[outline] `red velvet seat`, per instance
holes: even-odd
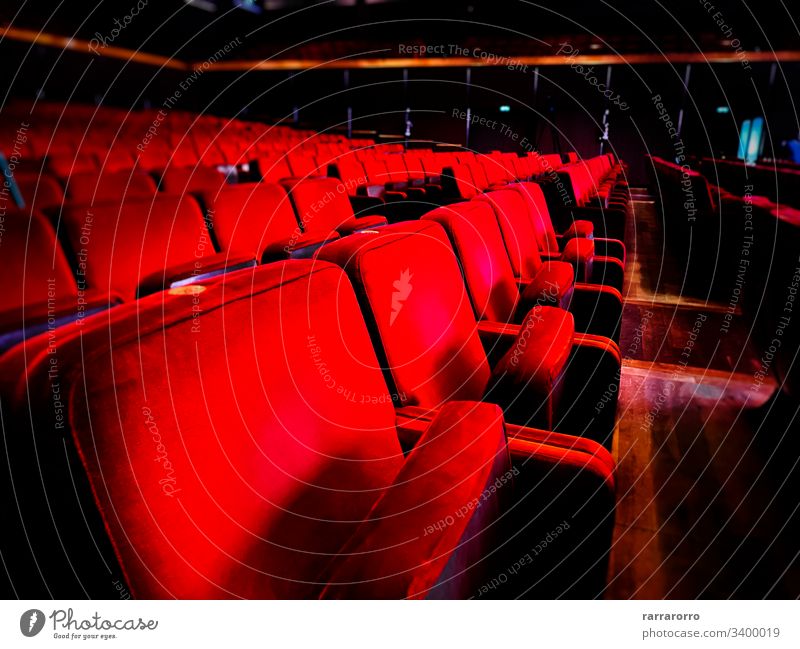
[[[516,192],[504,190],[489,193],[470,202],[456,203],[430,212],[422,218],[436,221],[444,227],[460,261],[478,319],[507,323],[519,323],[534,305],[549,305],[569,309],[574,313],[579,331],[601,335],[614,339],[618,338],[622,307],[621,297],[616,290],[583,283],[575,285],[573,267],[583,270],[582,264],[559,261],[542,263],[535,248],[534,240],[524,226],[524,204]],[[515,265],[521,274],[515,274]],[[593,260],[588,255],[588,265]]]
[[[521,314],[522,326],[509,324],[501,317],[517,307],[510,287],[495,283],[491,266],[464,268],[468,286],[474,279],[471,273],[482,274],[486,284],[468,292],[449,238],[442,226],[427,217],[421,221],[401,223],[348,237],[319,249],[318,257],[338,264],[347,270],[384,355],[399,402],[431,409],[448,400],[487,398],[515,412],[511,422],[567,432],[582,432],[608,443],[613,429],[613,412],[607,420],[608,411],[595,421],[593,409],[578,408],[577,395],[585,390],[583,400],[593,405],[592,395],[598,392],[597,399],[615,379],[620,361],[619,350],[610,339],[575,333],[572,314],[549,306],[538,306]],[[540,354],[544,350],[541,372],[560,384],[557,390],[545,388],[546,381],[535,381],[528,374],[511,381],[506,375],[520,368],[520,354]],[[493,359],[507,356],[506,371],[493,374],[479,332],[483,332]],[[572,354],[567,362],[560,352],[568,339]],[[491,389],[501,382],[505,389]]]
[[[202,166],[197,165],[192,167],[170,167],[163,172],[159,189],[166,194],[180,195],[187,193],[213,192],[225,182],[225,176],[212,167]]]
[[[3,392],[5,411],[24,416],[47,459],[66,455],[72,464],[57,463],[38,485],[33,472],[16,477],[37,487],[20,495],[20,512],[35,540],[16,556],[27,567],[33,551],[40,564],[19,587],[27,593],[36,579],[72,582],[73,593],[100,585],[111,591],[109,569],[136,598],[467,597],[493,575],[500,534],[501,489],[488,487],[511,475],[501,412],[489,404],[455,403],[444,406],[426,423],[415,448],[405,457],[398,440],[397,418],[353,292],[342,271],[328,264],[291,260],[201,287],[155,295],[95,318],[81,331],[58,341],[66,417],[60,437],[51,435],[56,415],[52,407],[28,407],[49,399],[49,355],[29,349],[27,371],[11,394]],[[44,530],[58,524],[64,527],[59,543]],[[19,452],[29,437],[20,434],[11,451]],[[587,458],[594,474],[609,470]],[[46,510],[45,493],[55,511],[37,519]],[[23,357],[0,361],[0,371]],[[59,489],[60,480],[73,481],[71,489]],[[9,527],[0,542],[8,549]],[[17,472],[30,461],[21,455]]]
[[[151,199],[127,200],[121,203],[105,203],[87,206],[68,206],[62,212],[62,224],[75,255],[77,276],[84,278],[89,288],[118,295],[124,300],[134,299],[138,295],[170,286],[174,282],[199,278],[247,262],[249,258],[234,257],[226,253],[216,253],[199,206],[193,198],[160,194]]]
[[[306,179],[291,185],[291,197],[304,232],[310,234],[326,237],[332,230],[344,235],[358,230],[385,225],[387,221],[386,217],[375,215],[356,216],[349,200],[345,183],[334,178],[320,178],[316,179]]]
[[[261,178],[265,182],[276,183],[286,178],[292,177],[293,175],[285,158],[273,156],[267,157],[259,157],[257,161],[257,165]]]
[[[247,255],[259,259],[271,260],[309,254],[322,243],[339,237],[334,230],[321,236],[314,233],[304,233],[300,228],[288,195],[281,185],[268,183],[242,183],[235,185],[224,185],[217,191],[210,191],[203,194],[203,199],[208,211],[215,235],[222,250],[238,255]]]
[[[299,178],[303,178],[319,176],[326,176],[325,172],[321,170],[319,166],[312,155],[298,152],[289,152],[286,157],[289,166],[293,176]]]
[[[73,174],[65,180],[67,202],[78,204],[85,204],[105,202],[117,202],[130,199],[151,198],[158,190],[152,177],[141,171],[109,171],[103,170],[98,173],[92,172]]]
[[[63,251],[48,221],[38,214],[21,211],[6,214],[2,224],[2,249],[5,286],[0,293],[0,352],[15,344],[48,328],[52,329],[84,317],[108,304],[110,300],[96,291],[88,290],[84,284],[79,285],[72,273]]]
[[[584,281],[606,284],[621,291],[623,287],[626,253],[625,244],[621,240],[592,236],[589,244],[587,235],[590,230],[594,234],[594,225],[583,220],[575,220],[563,235],[558,235],[554,228],[546,200],[541,187],[535,183],[516,183],[508,187],[521,195],[527,207],[527,215],[531,222],[542,257],[550,260],[563,259],[584,267],[585,273],[580,279]],[[591,269],[586,265],[591,257]]]
[[[598,441],[610,444],[613,421],[613,411],[595,418],[591,404],[603,394],[619,369],[619,355],[612,342],[572,333],[571,315],[563,311],[543,306],[521,326],[476,322],[454,253],[441,226],[428,220],[390,225],[379,230],[357,233],[322,248],[317,257],[342,265],[353,283],[389,384],[401,416],[413,420],[427,420],[426,413],[452,400],[481,399],[503,405],[509,421],[522,426],[509,433],[511,453],[518,440],[526,439],[538,446],[525,449],[537,463],[554,451],[553,464],[576,475],[609,475],[615,462]],[[600,568],[600,581],[604,580],[601,557],[609,549],[608,537],[597,544],[587,542],[579,559],[569,541],[563,548],[568,558],[557,567],[547,566],[551,578],[560,583],[560,593],[570,588],[561,581],[561,570],[586,560]],[[516,480],[538,498],[545,484],[554,492],[541,500],[562,506],[571,480],[550,474],[532,486],[532,475],[524,471]],[[571,495],[586,504],[587,537],[607,525],[608,502],[593,509],[591,493],[581,489]],[[604,477],[604,487],[593,484],[594,494],[610,495],[614,490]],[[587,439],[551,433],[550,423],[569,432],[582,434]],[[537,425],[545,430],[530,429],[525,425]]]
[[[19,172],[13,175],[25,203],[24,211],[32,211],[37,210],[47,212],[53,211],[62,205],[64,198],[63,190],[55,178],[47,174]],[[6,209],[17,209],[13,204],[10,192],[3,200],[6,204]]]

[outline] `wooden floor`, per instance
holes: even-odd
[[[798,597],[800,593],[800,515],[799,444],[786,433],[784,424],[774,425],[776,383],[772,378],[759,385],[753,378],[759,366],[758,352],[749,344],[749,331],[739,311],[725,324],[726,303],[712,301],[703,295],[687,296],[684,265],[669,254],[652,200],[635,200],[627,234],[626,302],[620,347],[624,357],[619,400],[619,423],[615,449],[618,461],[618,507],[609,574],[608,598],[723,598]]]

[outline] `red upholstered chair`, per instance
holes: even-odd
[[[262,156],[257,159],[257,168],[263,182],[277,183],[284,179],[293,177],[293,175],[287,161],[284,157],[276,156]]]
[[[214,191],[221,185],[225,183],[225,176],[212,167],[195,165],[190,167],[178,167],[172,166],[166,169],[161,176],[161,180],[159,188],[163,193],[178,195],[189,193],[209,192]]]
[[[103,295],[99,290],[89,290],[83,284],[79,285],[72,273],[64,253],[49,222],[40,214],[21,211],[6,213],[2,226],[2,253],[5,285],[0,293],[0,352],[24,339],[84,317],[116,301],[113,296]]]
[[[581,279],[588,282],[599,283],[613,287],[621,291],[624,283],[624,270],[626,251],[624,244],[619,240],[594,236],[594,225],[587,221],[577,219],[563,235],[556,234],[542,187],[535,183],[514,183],[508,188],[518,192],[524,198],[527,209],[527,213],[535,232],[541,256],[545,259],[555,260],[564,259],[578,264],[582,263],[587,272]],[[587,268],[585,261],[591,258],[591,269]]]
[[[2,411],[23,425],[11,444],[13,478],[20,483],[17,506],[9,508],[0,545],[16,557],[9,569],[23,595],[47,590],[56,596],[111,593],[117,579],[137,598],[468,597],[515,556],[502,550],[501,515],[513,484],[502,414],[494,405],[473,403],[448,403],[427,419],[398,420],[350,283],[337,267],[309,261],[287,261],[195,286],[150,296],[88,320],[83,330],[59,338],[60,410],[53,409],[47,336],[0,360]],[[614,488],[607,456],[553,447],[536,461],[533,441],[515,441],[517,461],[549,472],[589,478],[606,494]],[[406,456],[400,445],[398,423],[414,430],[418,442]],[[30,469],[38,461],[50,462],[46,475]]]
[[[233,185],[224,185],[217,191],[210,191],[202,194],[215,235],[221,249],[235,255],[247,255],[262,260],[274,260],[284,258],[308,256],[320,245],[339,236],[334,230],[326,234],[305,233],[301,230],[288,195],[281,185],[268,183],[244,183]]]
[[[31,212],[36,210],[47,212],[57,209],[62,205],[64,198],[63,190],[55,178],[47,174],[22,172],[12,174],[25,203],[25,211]],[[0,199],[0,205],[5,204],[6,210],[16,210],[9,192],[8,194]]]
[[[605,287],[574,282],[576,266],[584,275],[581,263],[570,264],[564,261],[542,262],[535,248],[535,239],[522,227],[516,228],[517,221],[525,223],[524,206],[517,192],[502,190],[488,193],[472,201],[453,204],[432,211],[422,218],[440,223],[444,228],[460,262],[478,319],[507,323],[519,323],[534,306],[549,305],[571,310],[576,319],[576,328],[582,332],[618,339],[623,301],[618,291]],[[590,256],[585,263],[590,265],[592,260]],[[516,274],[514,262],[521,273]],[[502,231],[500,220],[505,221]]]
[[[132,170],[116,171],[101,170],[100,172],[90,172],[73,174],[64,180],[66,188],[66,200],[75,204],[85,204],[105,202],[118,202],[129,199],[150,198],[156,193],[157,189],[155,182],[151,176],[144,172]]]
[[[89,289],[119,294],[125,301],[178,283],[196,281],[210,275],[254,264],[255,258],[216,253],[199,206],[193,198],[159,194],[153,198],[82,206],[67,206],[62,213],[62,226],[75,254],[77,275],[84,278]]]
[[[320,176],[326,176],[326,170],[321,169],[312,155],[305,153],[295,151],[287,154],[286,158],[293,176],[297,178],[306,178]]]
[[[316,179],[307,179],[291,184],[290,194],[304,232],[319,236],[327,236],[333,229],[343,235],[362,229],[377,227],[387,223],[387,219],[382,216],[374,215],[356,216],[348,198],[346,185],[340,180],[333,178],[320,178]]]
[[[537,461],[554,451],[553,466],[579,480],[612,471],[614,462],[599,441],[610,444],[614,422],[614,405],[595,416],[594,404],[615,380],[620,360],[615,345],[606,339],[573,333],[569,313],[543,306],[520,326],[476,321],[455,255],[441,226],[428,220],[391,225],[375,231],[357,233],[322,247],[317,257],[343,266],[353,284],[401,418],[411,421],[427,421],[432,411],[451,400],[483,400],[504,406],[513,458],[515,444],[525,440]],[[569,479],[522,470],[515,483],[523,493],[529,493],[534,502],[553,503],[559,512],[567,501],[589,503],[594,497],[582,487],[572,492]],[[580,565],[602,583],[604,579],[601,557],[608,551],[609,540],[603,531],[601,540],[587,541],[580,552],[568,541],[562,547],[567,557],[557,568],[546,565],[549,578],[559,583],[558,592],[570,589],[560,569],[571,570]],[[587,539],[609,523],[609,486],[593,484],[604,505],[579,507],[587,517],[578,527]],[[573,473],[578,466],[588,467],[588,457],[606,468]],[[578,433],[581,437],[552,432],[552,424],[566,433]],[[575,585],[584,579],[575,575]],[[549,318],[552,312],[562,317]]]
[[[390,372],[391,384],[401,403],[433,409],[447,400],[486,399],[502,405],[510,422],[587,436],[610,443],[614,425],[614,406],[597,414],[592,406],[616,380],[621,358],[616,344],[604,337],[575,333],[572,314],[550,306],[537,306],[521,318],[521,325],[509,324],[501,310],[515,308],[513,296],[504,294],[507,289],[487,283],[480,294],[467,290],[457,258],[446,232],[438,223],[427,219],[417,222],[407,222],[346,238],[320,248],[318,258],[336,263],[347,270]],[[492,268],[482,268],[485,277],[492,277]]]

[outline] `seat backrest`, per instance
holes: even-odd
[[[102,170],[98,173],[87,173],[73,174],[65,180],[67,201],[77,204],[85,204],[105,202],[118,202],[130,199],[150,198],[158,191],[155,182],[151,176],[141,171],[108,171]]]
[[[476,157],[484,172],[489,185],[498,184],[502,184],[509,180],[503,161],[500,157],[493,156],[480,155]]]
[[[366,157],[361,160],[369,182],[369,184],[383,185],[389,182],[393,182],[391,175],[384,161],[383,157]]]
[[[20,210],[6,214],[0,233],[0,257],[3,261],[4,288],[0,293],[0,312],[19,311],[18,325],[22,323],[23,305],[43,304],[51,300],[53,305],[65,303],[77,295],[77,285],[63,251],[49,222],[37,213]]]
[[[485,191],[491,184],[482,165],[476,160],[465,163],[469,168],[476,187],[478,191]]]
[[[259,171],[261,175],[263,182],[276,183],[285,178],[291,177],[292,173],[285,158],[276,156],[263,156],[258,158],[257,162]]]
[[[76,153],[51,156],[47,157],[47,164],[49,169],[54,175],[65,178],[77,173],[97,173],[99,167],[98,162],[94,155],[86,153]]]
[[[395,414],[353,292],[342,272],[329,264],[294,261],[269,265],[210,286],[172,292],[109,324],[83,331],[82,339],[60,341],[61,393],[69,410],[67,424],[89,478],[92,492],[133,595],[142,598],[298,598],[318,596],[324,585],[319,578],[402,467],[403,459],[395,428]],[[46,398],[48,358],[29,368],[29,384]],[[331,386],[331,380],[357,392],[352,400]],[[46,425],[52,417],[52,408],[43,408],[38,424]],[[329,326],[334,313],[338,326]]]
[[[291,196],[300,222],[305,232],[324,236],[351,220],[354,216],[353,209],[349,201],[347,191],[347,184],[334,178],[318,178],[304,180],[294,185],[291,190]]]
[[[192,167],[171,167],[165,170],[161,177],[160,190],[169,194],[180,195],[185,193],[212,192],[225,182],[225,176],[212,167],[202,166]]]
[[[483,194],[475,199],[487,202],[492,206],[499,224],[507,252],[516,277],[531,278],[538,272],[542,265],[535,229],[528,213],[528,208],[521,193],[512,189],[503,189]]]
[[[458,263],[444,230],[436,223],[429,221],[409,221],[382,227],[374,231],[356,233],[320,248],[318,257],[335,263],[345,269],[354,286],[376,347],[388,373],[390,387],[398,404],[433,408],[449,400],[482,398],[490,376],[489,366],[477,332],[475,319]]]
[[[105,203],[88,206],[67,206],[62,213],[62,222],[77,263],[76,273],[86,280],[88,287],[118,294],[123,300],[133,299],[141,282],[164,269],[185,264],[215,253],[201,210],[194,198],[160,194],[152,199],[128,200],[121,203]]]
[[[465,164],[455,164],[450,167],[452,176],[455,192],[459,198],[466,200],[470,199],[480,193],[473,178],[472,173],[469,166]]]
[[[385,165],[388,172],[388,178],[390,182],[401,183],[406,183],[410,180],[409,173],[403,160],[403,155],[398,153],[385,155],[381,159]]]
[[[402,154],[403,161],[405,165],[408,174],[408,178],[413,181],[424,181],[427,175],[423,163],[423,159],[420,155]]]
[[[203,194],[204,202],[207,208],[217,241],[223,251],[250,256],[260,259],[264,251],[268,246],[289,241],[300,232],[299,227],[292,205],[286,192],[280,185],[269,183],[243,183],[235,185],[226,185],[217,192]]]
[[[423,216],[422,220],[432,220],[443,226],[461,264],[476,316],[480,320],[509,323],[514,316],[520,295],[498,223],[492,207],[487,202],[474,200],[440,207]]]
[[[560,169],[563,165],[562,159],[560,154],[548,154],[544,155],[540,155],[539,159],[543,173],[551,173]]]
[[[359,187],[366,187],[368,184],[367,175],[362,164],[357,158],[355,154],[351,152],[336,157],[331,163],[335,165],[340,179],[344,182],[348,195],[356,195]]]
[[[64,199],[63,191],[56,179],[46,174],[21,172],[13,175],[19,189],[26,204],[25,210],[48,210],[60,207]],[[9,191],[5,197],[9,207],[12,202]]]
[[[320,174],[319,166],[312,155],[298,152],[293,152],[286,155],[289,166],[294,177],[302,178],[319,175],[325,175],[324,173]]]
[[[539,249],[543,252],[558,253],[559,249],[558,243],[543,190],[537,183],[528,182],[514,184],[510,188],[520,193],[526,203],[528,216],[535,233]]]

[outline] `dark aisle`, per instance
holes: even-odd
[[[679,262],[665,253],[658,214],[652,201],[644,195],[634,203],[635,217],[629,220],[626,304],[620,348],[624,357],[620,393],[616,450],[618,461],[618,509],[609,575],[608,598],[679,598],[780,597],[796,598],[800,593],[798,490],[797,443],[767,421],[776,408],[776,381],[770,377],[759,385],[754,376],[760,364],[742,320],[735,313],[727,330],[724,323],[728,305],[681,297],[684,280]]]

